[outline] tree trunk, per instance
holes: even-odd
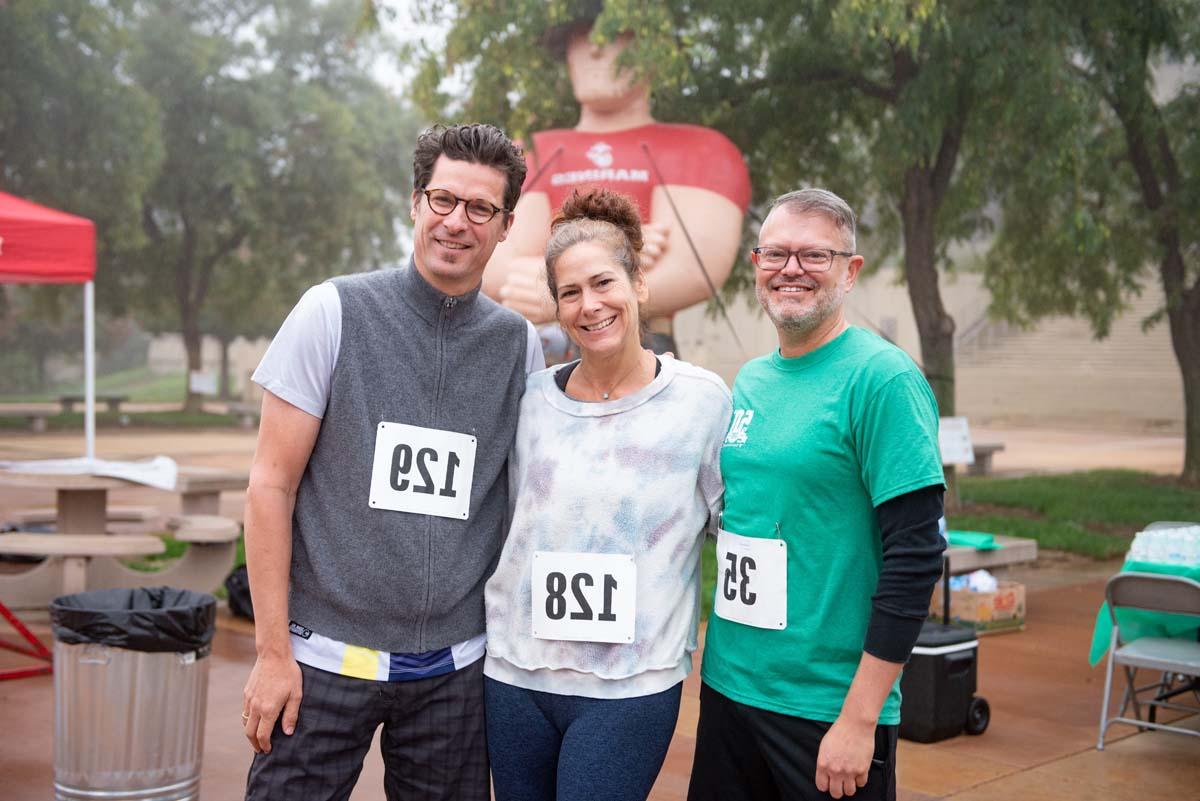
[[[1185,483],[1200,485],[1200,282],[1190,287],[1167,292],[1167,307],[1172,346],[1180,368],[1183,387],[1185,418],[1185,441],[1184,464],[1180,479]],[[1161,265],[1164,284],[1177,286],[1179,281],[1168,281],[1168,276],[1176,277],[1185,275],[1183,254],[1176,247],[1168,251]]]
[[[1116,94],[1110,102],[1123,127],[1129,159],[1137,178],[1143,204],[1155,223],[1157,240],[1162,248],[1160,276],[1165,296],[1173,350],[1179,363],[1183,385],[1185,414],[1185,454],[1181,482],[1200,484],[1200,281],[1188,286],[1189,277],[1178,219],[1175,210],[1179,205],[1181,174],[1161,113],[1146,86],[1134,83],[1136,93],[1131,97]]]
[[[203,411],[204,396],[192,390],[191,383],[191,374],[203,370],[202,355],[202,334],[196,320],[197,316],[192,309],[183,308],[182,313],[182,334],[187,356],[187,372],[188,382],[186,398],[183,411],[191,413],[198,413]]]
[[[941,299],[936,264],[935,225],[937,206],[928,168],[913,167],[906,171],[903,196],[900,204],[904,235],[904,270],[909,295],[919,335],[923,368],[936,398],[941,416],[953,416],[955,412],[954,321],[946,312]]]
[[[934,394],[941,417],[955,414],[954,321],[946,312],[941,299],[936,264],[935,222],[939,200],[934,189],[931,170],[920,167],[912,167],[906,172],[902,199],[900,204],[904,236],[904,269],[907,287],[919,335],[923,368]],[[957,487],[956,472],[953,466],[945,466],[946,487],[945,506],[947,514],[957,512],[961,507]]]
[[[1186,339],[1176,339],[1173,335],[1173,344],[1180,366],[1183,381],[1185,416],[1185,445],[1184,464],[1180,479],[1185,483],[1200,486],[1200,309],[1190,314],[1190,319],[1183,321],[1190,330]]]
[[[231,344],[231,340],[223,337],[219,339],[220,351],[219,392],[219,398],[224,401],[229,401],[231,397],[229,358],[229,353]]]
[[[47,362],[49,353],[39,348],[34,351],[34,359],[35,373],[34,380],[38,391],[44,390],[48,386],[47,369]]]

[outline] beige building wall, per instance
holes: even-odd
[[[1116,322],[1108,339],[1096,341],[1085,321],[1058,317],[1046,319],[1029,332],[986,321],[988,295],[976,275],[943,276],[943,301],[957,323],[960,340],[957,345],[957,411],[977,422],[997,420],[1124,427],[1160,427],[1166,430],[1182,430],[1183,415],[1182,384],[1165,323],[1143,332],[1140,323],[1164,303],[1161,290],[1152,284]],[[747,353],[739,351],[724,320],[709,315],[701,305],[676,316],[676,334],[682,357],[715,371],[730,383],[747,357],[766,353],[778,345],[773,327],[752,299],[734,301],[728,308]],[[861,279],[847,299],[848,318],[854,323],[885,333],[919,362],[919,341],[906,288],[897,282],[897,270],[890,268]]]

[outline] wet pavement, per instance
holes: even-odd
[[[1105,579],[1119,568],[1119,562],[1100,562],[1044,551],[1037,564],[1010,569],[1009,576],[1027,585],[1027,629],[981,639],[977,693],[989,699],[993,722],[981,737],[961,736],[928,746],[901,741],[899,757],[900,798],[915,801],[946,798],[989,801],[1200,799],[1200,741],[1160,732],[1136,733],[1130,726],[1113,727],[1105,752],[1095,750],[1104,667],[1089,668],[1086,657]],[[1005,442],[1008,448],[994,458],[999,473],[1051,472],[1099,467],[1130,467],[1164,473],[1177,472],[1182,461],[1182,438],[1152,434],[992,428],[974,428],[975,441]],[[212,657],[201,790],[203,799],[240,799],[251,755],[240,725],[241,690],[254,658],[252,625],[222,615]],[[48,677],[0,682],[0,797],[9,801],[39,801],[53,797],[53,679]],[[101,432],[97,452],[104,458],[127,458],[164,453],[183,463],[247,469],[253,452],[254,433],[222,430],[210,432]],[[680,717],[666,763],[651,798],[660,801],[685,799],[698,710],[698,676],[687,680]],[[80,436],[60,434],[0,434],[0,459],[44,458],[77,455],[83,444]],[[177,511],[178,497],[148,488],[114,491],[110,503],[153,504],[166,513]],[[382,798],[382,764],[373,748],[353,796],[354,801]],[[53,504],[52,493],[0,491],[0,521],[13,509]],[[221,513],[240,519],[243,493],[224,493]],[[0,667],[29,663],[23,657],[0,650]],[[1200,717],[1192,716],[1185,725],[1200,729]],[[47,625],[34,626],[48,640]],[[0,620],[0,636],[9,634]]]

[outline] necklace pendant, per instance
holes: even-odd
[[[606,400],[609,399],[609,393],[607,392],[603,392],[602,395],[602,399]]]

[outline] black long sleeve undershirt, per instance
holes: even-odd
[[[872,604],[872,609],[863,650],[882,660],[897,663],[906,663],[928,613],[931,593],[942,573],[942,554],[946,544],[938,530],[938,522],[943,513],[943,486],[933,485],[896,497],[875,508],[882,539],[882,566]]]

